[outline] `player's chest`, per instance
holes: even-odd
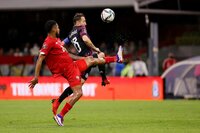
[[[55,42],[53,47],[52,50],[52,51],[56,52],[60,52],[61,53],[66,52],[66,49],[64,48],[63,43],[59,40]]]

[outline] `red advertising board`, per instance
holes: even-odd
[[[89,77],[87,81],[84,85],[82,89],[83,89],[83,95],[82,99],[91,100],[147,100],[162,100],[163,98],[163,80],[159,77],[132,78],[109,77],[111,84],[104,87],[101,86],[101,78],[99,77]],[[32,91],[28,88],[28,83],[31,79],[31,77],[0,77],[0,99],[49,99],[54,98],[59,96],[68,85],[68,83],[65,79],[49,77],[40,77],[39,82]]]

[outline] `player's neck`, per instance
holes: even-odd
[[[57,36],[53,34],[48,33],[50,34],[47,35],[50,36],[52,38],[57,38]]]

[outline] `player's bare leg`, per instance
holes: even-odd
[[[116,56],[108,56],[103,58],[99,58],[87,57],[86,56],[85,61],[87,65],[87,67],[94,66],[92,65],[106,64],[114,62],[122,63],[123,61],[123,50],[121,46],[120,46],[118,50],[118,52]]]
[[[78,86],[76,86],[71,88],[73,91],[73,96],[71,96],[68,102],[72,107],[81,97],[82,95],[82,85]]]
[[[65,115],[69,112],[75,103],[81,98],[82,94],[82,85],[77,85],[79,86],[71,87],[72,91],[73,89],[73,94],[69,99],[69,100],[65,105],[59,114],[55,115],[54,118],[54,119],[59,126],[64,126],[63,123],[64,119],[63,119]]]
[[[99,58],[87,57],[86,56],[85,61],[87,65],[87,67],[89,67],[93,65],[102,64],[114,62],[123,62],[123,58],[122,47],[119,47],[119,49],[117,55],[112,57]],[[55,116],[57,111],[57,110],[61,102],[67,97],[73,93],[72,89],[70,88],[72,87],[68,87],[68,89],[67,87],[58,99],[53,99],[52,102],[52,110],[54,114]],[[81,83],[84,84],[85,80],[83,79],[81,79]]]
[[[59,97],[58,99],[52,99],[52,111],[54,115],[54,117],[57,113],[57,111],[60,105],[65,98],[69,96],[73,93],[73,91],[70,86],[68,87],[64,90],[64,91]],[[86,82],[85,81],[84,79],[81,79],[81,83],[82,85]]]
[[[63,126],[63,118],[65,115],[72,107],[80,98],[82,95],[82,88],[81,90],[82,85],[79,85],[81,86],[77,86],[70,89],[74,92],[73,93],[72,98],[71,96],[69,100],[66,104],[62,110],[61,113],[55,116],[54,117],[54,118],[58,124],[58,125]],[[119,50],[117,56],[110,57],[100,58],[87,57],[84,59],[86,64],[87,64],[87,68],[84,69],[86,69],[91,66],[100,64],[104,64],[114,62],[121,62],[123,61],[122,48],[119,48]],[[60,104],[59,99],[56,99],[53,104],[53,109],[52,109],[54,114],[56,114],[58,108]],[[84,83],[84,80],[82,80],[82,84]]]

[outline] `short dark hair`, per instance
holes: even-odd
[[[48,34],[52,29],[53,26],[57,24],[58,23],[54,20],[48,20],[45,24],[45,29]]]
[[[74,15],[73,22],[74,24],[82,18],[80,17],[84,17],[86,16],[82,13],[77,13]]]

